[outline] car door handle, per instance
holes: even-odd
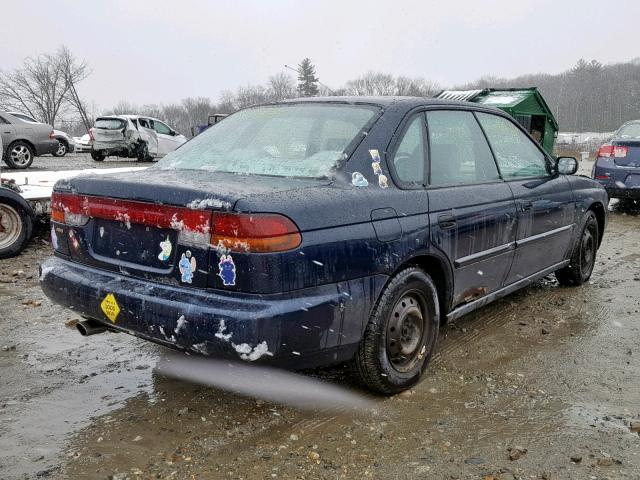
[[[533,204],[531,201],[525,200],[527,201],[521,201],[520,203],[520,207],[522,211],[532,210],[533,208]]]
[[[438,218],[438,225],[443,229],[450,229],[455,227],[457,223],[456,218],[452,215],[448,214],[444,214],[446,215],[440,215]]]

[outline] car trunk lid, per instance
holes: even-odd
[[[53,202],[53,220],[64,224],[62,240],[59,244],[59,250],[79,262],[122,273],[154,280],[202,287],[206,287],[213,211],[233,211],[233,205],[242,197],[316,186],[329,181],[268,177],[262,176],[258,182],[255,177],[210,172],[165,170],[154,168],[139,172],[134,172],[117,175],[93,175],[57,182]]]
[[[640,140],[618,140],[611,143],[614,145],[614,162],[617,166],[624,167],[640,168]]]

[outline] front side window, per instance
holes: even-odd
[[[150,128],[149,124],[147,120],[148,119],[140,118],[139,117],[138,121],[141,127],[146,128]]]
[[[424,180],[425,152],[424,129],[421,115],[415,115],[409,122],[396,151],[393,156],[393,162],[397,176],[401,181],[409,183],[417,183],[422,184]]]
[[[453,111],[439,110],[427,112],[427,127],[429,132],[430,150],[430,185],[438,186],[443,185],[482,183],[498,180],[500,177],[493,156],[484,136],[473,114],[467,111]]]
[[[159,134],[169,135],[171,134],[171,130],[168,126],[161,122],[156,120],[153,120],[153,127],[155,131]]]
[[[487,136],[497,160],[500,171],[504,178],[541,177],[549,174],[544,154],[528,137],[509,120],[501,116],[478,112],[477,116]]]
[[[326,177],[330,175],[340,160],[346,160],[376,119],[380,109],[372,106],[359,105],[310,103],[292,103],[248,108],[231,115],[222,122],[217,123],[158,162],[157,167],[164,169],[206,170],[233,173],[293,177]]]

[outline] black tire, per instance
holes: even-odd
[[[105,157],[104,153],[102,151],[98,151],[92,150],[91,153],[91,158],[95,161],[101,162],[104,161]]]
[[[440,315],[437,289],[429,275],[417,267],[410,267],[401,271],[391,279],[383,291],[372,313],[353,363],[353,369],[357,378],[369,389],[385,394],[395,394],[407,389],[419,381],[434,352],[440,324]]]
[[[10,168],[19,169],[26,169],[32,164],[35,156],[35,151],[31,145],[21,140],[17,140],[9,145],[4,158],[5,162]]]
[[[64,140],[60,139],[57,139],[59,146],[57,151],[52,154],[53,156],[58,157],[63,157],[68,153],[69,149],[68,143]]]
[[[145,142],[141,142],[138,147],[137,149],[136,156],[138,161],[141,162],[149,162],[153,160],[153,157],[149,155],[148,148],[148,144]]]
[[[0,198],[0,259],[14,256],[24,249],[32,235],[33,229],[33,223],[31,217],[19,203],[7,198]]]
[[[595,263],[599,240],[599,227],[595,213],[589,209],[586,215],[580,234],[571,256],[569,265],[555,272],[558,283],[564,286],[576,286],[581,285],[588,281],[592,274]]]

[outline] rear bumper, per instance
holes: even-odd
[[[373,303],[385,280],[382,275],[273,295],[241,294],[216,290],[203,290],[156,283],[90,268],[58,257],[53,257],[44,262],[41,268],[40,283],[45,294],[53,301],[112,328],[173,348],[226,358],[233,358],[294,368],[305,368],[340,362],[350,358],[354,355]],[[120,310],[114,322],[110,321],[99,305],[109,293],[114,296]]]
[[[55,138],[50,140],[43,141],[35,144],[36,156],[40,156],[42,155],[49,154],[57,152],[58,148],[58,142]]]
[[[605,186],[605,190],[606,190],[610,198],[619,198],[636,199],[640,199],[640,188],[613,188]]]

